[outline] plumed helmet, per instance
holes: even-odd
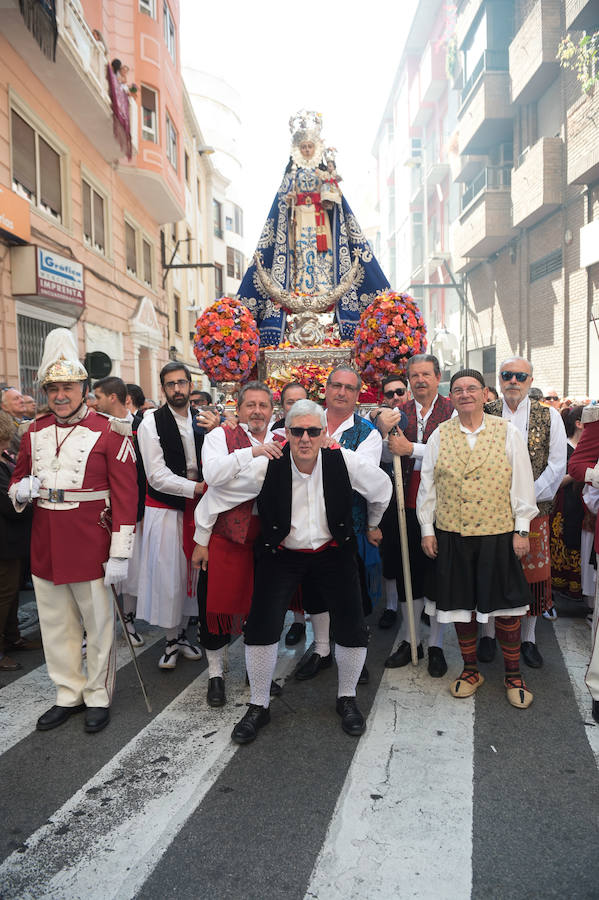
[[[85,368],[79,359],[76,346],[71,332],[65,328],[56,328],[49,332],[45,340],[44,350],[38,371],[38,381],[42,387],[50,383],[61,382],[81,382],[87,380],[88,374]]]

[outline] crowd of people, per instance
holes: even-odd
[[[239,391],[235,411],[216,409],[210,394],[194,388],[186,365],[172,360],[159,372],[164,403],[148,405],[140,387],[110,375],[90,384],[69,332],[59,328],[48,335],[38,375],[47,406],[38,411],[12,387],[2,391],[0,419],[0,573],[0,671],[19,669],[18,654],[41,645],[18,634],[18,597],[24,577],[33,579],[47,669],[56,687],[56,703],[36,722],[39,730],[51,730],[84,711],[86,732],[96,732],[108,725],[115,678],[115,603],[119,603],[131,646],[144,646],[142,620],[165,631],[159,669],[172,671],[181,660],[208,660],[207,704],[217,709],[227,703],[224,652],[232,637],[243,634],[251,702],[231,734],[235,743],[250,743],[270,720],[270,698],[283,690],[274,679],[279,642],[288,610],[294,617],[284,639],[289,647],[306,640],[306,615],[310,616],[315,644],[294,673],[298,681],[315,678],[335,662],[339,676],[335,706],[344,731],[357,738],[367,726],[356,699],[358,685],[367,681],[368,616],[372,627],[397,630],[397,638],[384,666],[399,669],[424,656],[423,629],[428,626],[427,669],[430,678],[443,678],[448,670],[442,643],[448,625],[454,625],[463,661],[448,687],[456,700],[471,697],[484,683],[484,667],[501,648],[507,702],[522,710],[534,701],[520,664],[539,670],[544,660],[535,635],[538,617],[554,618],[554,590],[577,590],[590,610],[594,606],[596,514],[599,499],[599,407],[574,405],[558,411],[555,391],[532,397],[533,369],[528,359],[505,359],[497,373],[501,394],[494,398],[478,370],[465,368],[452,375],[448,398],[438,393],[442,374],[435,356],[412,356],[406,370],[385,377],[379,406],[358,412],[361,374],[349,365],[338,365],[328,376],[323,407],[313,402],[299,382],[284,386],[277,416],[272,391],[262,381],[249,381]],[[599,650],[594,649],[588,676],[595,720],[599,721]],[[400,535],[405,515],[409,569],[403,565]],[[84,636],[88,660],[81,663]],[[198,621],[197,638],[189,623]]]

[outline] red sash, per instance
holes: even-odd
[[[248,615],[253,591],[254,565],[253,545],[260,531],[260,522],[258,516],[251,516],[244,543],[234,542],[219,534],[213,533],[209,542],[209,563],[207,573],[207,609],[206,618],[208,630],[212,633],[241,633],[241,626]]]
[[[531,521],[529,539],[530,551],[521,561],[527,583],[529,584],[534,601],[530,609],[530,614],[538,616],[551,607],[551,568],[549,516],[539,516]]]

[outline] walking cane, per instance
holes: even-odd
[[[112,594],[115,608],[123,630],[129,648],[136,673],[141,687],[148,713],[152,712],[151,706],[143,679],[140,672],[135,653],[118,601],[118,597],[114,585],[111,585]]]
[[[401,462],[401,457],[393,455],[393,465],[401,549],[404,586],[408,619],[411,653],[411,661],[414,666],[418,665],[417,647],[414,614],[408,542],[403,481]]]

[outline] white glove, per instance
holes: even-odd
[[[594,487],[599,487],[599,460],[594,468],[587,468],[585,475],[585,482],[588,483],[590,482]]]
[[[107,587],[113,584],[119,594],[119,586],[127,579],[129,560],[114,557],[110,557],[106,563],[104,583]]]
[[[26,503],[30,502],[34,499],[39,497],[39,490],[41,486],[41,480],[35,476],[26,476],[21,479],[16,488],[16,499],[18,503]]]

